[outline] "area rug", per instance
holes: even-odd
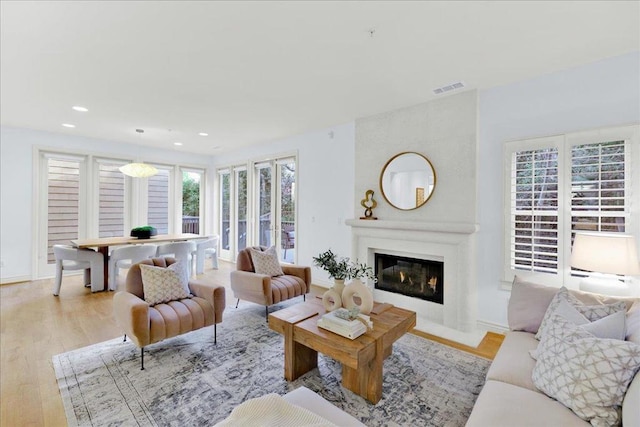
[[[212,326],[149,346],[145,350],[145,371],[140,371],[140,350],[129,341],[125,342],[120,338],[54,356],[53,362],[69,426],[90,426],[122,425],[129,426],[209,426],[226,418],[234,407],[248,399],[271,393],[284,394],[301,386],[309,388],[369,426],[464,426],[483,384],[489,361],[407,333],[397,341],[392,354],[384,361],[382,398],[376,406],[340,386],[341,364],[320,354],[317,368],[290,383],[283,378],[283,337],[269,329],[264,317],[264,307],[242,302],[239,308],[229,307],[225,310],[223,323],[218,325],[218,342],[214,346]]]

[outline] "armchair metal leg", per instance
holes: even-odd
[[[127,337],[125,333],[124,335],[123,342],[126,342]]]
[[[141,347],[141,370],[142,370],[146,369],[144,367],[144,347]]]
[[[303,294],[303,302],[306,301],[306,294]]]
[[[268,314],[269,316],[268,306],[265,306],[266,320],[267,323],[268,321]]]
[[[240,299],[238,297],[237,302],[235,307],[237,310],[239,303]]]
[[[214,344],[217,344],[217,324],[214,324]]]

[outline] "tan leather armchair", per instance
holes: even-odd
[[[144,300],[144,296],[140,264],[152,265],[166,267],[176,262],[174,258],[167,257],[145,260],[130,267],[126,279],[126,291],[116,293],[113,298],[114,314],[117,323],[123,330],[125,334],[125,341],[127,336],[141,349],[141,369],[144,369],[144,347],[159,341],[209,326],[214,325],[214,344],[217,340],[217,324],[222,322],[222,317],[226,302],[224,286],[193,279],[189,281],[189,286],[192,297],[151,306]]]
[[[311,278],[311,271],[310,267],[287,264],[281,264],[284,275],[273,277],[267,275],[255,273],[255,269],[248,248],[239,251],[236,262],[236,271],[230,272],[230,285],[234,295],[238,300],[237,307],[240,299],[248,301],[265,306],[265,312],[268,319],[268,307],[279,302],[296,297],[301,296],[305,299],[305,295],[310,292]],[[267,248],[262,247],[253,247],[264,252]]]

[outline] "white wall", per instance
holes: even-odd
[[[345,219],[350,218],[353,210],[354,186],[354,123],[341,125],[239,150],[229,154],[214,157],[212,164],[212,171],[219,167],[245,163],[249,160],[257,160],[295,151],[298,155],[298,173],[296,189],[298,196],[298,219],[296,239],[298,264],[312,266],[312,257],[330,248],[336,253],[349,257],[351,250],[350,230],[345,224]],[[325,272],[314,267],[312,273],[313,283],[328,286],[332,285]]]
[[[140,147],[122,143],[19,128],[1,127],[0,132],[0,256],[3,265],[0,269],[0,279],[3,283],[18,279],[27,280],[32,277],[32,258],[35,253],[33,238],[34,214],[37,207],[32,204],[33,191],[33,155],[35,147],[63,150],[69,150],[88,154],[117,156],[126,158],[139,157]],[[145,149],[143,160],[171,165],[178,163],[206,168],[207,159],[203,162],[202,156],[183,153],[171,150]]]
[[[480,93],[479,112],[479,176],[478,215],[480,230],[478,237],[478,316],[480,320],[507,326],[506,311],[509,293],[501,289],[503,226],[503,170],[502,155],[503,143],[507,141],[623,124],[640,123],[640,52],[607,59],[583,66],[504,86],[488,89]]]
[[[373,216],[386,220],[410,221],[460,222],[476,223],[477,91],[468,91],[414,106],[356,120],[356,178],[354,206],[356,219],[364,215],[364,209],[359,205],[367,190],[372,189],[378,205]],[[415,210],[404,211],[394,208],[383,198],[379,183],[380,171],[391,157],[405,151],[416,151],[428,158],[434,167],[437,179],[433,195],[425,205]]]

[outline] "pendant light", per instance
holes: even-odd
[[[143,178],[152,176],[157,174],[158,170],[154,166],[141,162],[133,162],[122,166],[118,169],[124,174],[136,178]],[[136,129],[136,132],[140,134],[144,133],[144,129]]]

